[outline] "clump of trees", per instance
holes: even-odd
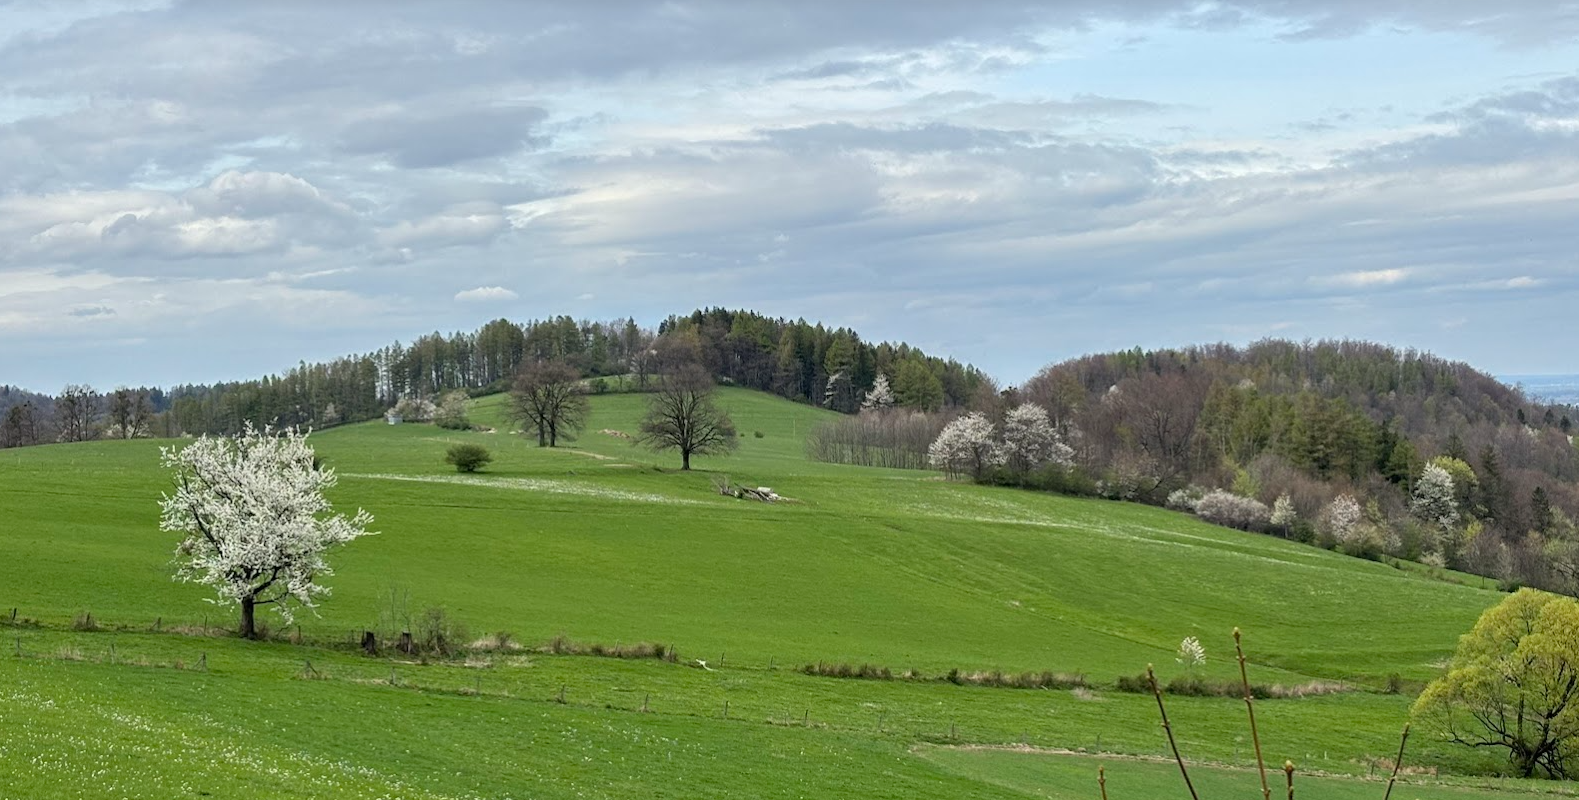
[[[254,612],[259,605],[272,605],[287,623],[293,618],[293,605],[311,609],[330,591],[317,580],[332,573],[325,557],[328,551],[367,534],[373,517],[363,509],[350,516],[335,513],[323,492],[338,482],[333,470],[321,464],[307,442],[307,434],[295,430],[247,429],[235,437],[203,437],[184,448],[161,448],[162,464],[174,472],[175,490],[161,499],[160,529],[184,535],[175,552],[176,579],[212,587],[220,603],[240,606],[240,633],[249,639],[259,636]]]
[[[1445,675],[1430,684],[1412,707],[1414,717],[1432,726],[1449,741],[1471,747],[1504,750],[1515,773],[1526,778],[1540,773],[1553,778],[1571,778],[1579,774],[1579,601],[1523,588],[1483,614],[1469,634],[1463,637]]]
[[[974,399],[972,407],[990,415],[1027,400],[1046,410],[1052,426],[1074,450],[1075,474],[1102,496],[1195,509],[1198,501],[1214,488],[1272,507],[1266,523],[1255,528],[1366,557],[1398,557],[1490,576],[1509,586],[1529,585],[1579,593],[1579,530],[1579,453],[1572,438],[1574,407],[1539,404],[1473,368],[1421,353],[1362,342],[1293,343],[1268,339],[1242,349],[1224,345],[1155,351],[1136,350],[1089,356],[1048,367],[1021,387],[1003,392],[996,402]],[[1345,495],[1344,514],[1332,515],[1333,504]]]
[[[1020,479],[1046,466],[1066,467],[1072,463],[1073,450],[1063,443],[1051,425],[1045,410],[1030,404],[1022,404],[1007,412],[1002,430],[982,412],[969,412],[954,419],[944,427],[928,448],[928,464],[954,477],[967,475],[977,480],[987,479],[997,468],[1006,468],[1009,475]]]

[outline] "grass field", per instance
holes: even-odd
[[[1094,767],[1079,757],[958,746],[1009,745],[1151,757],[1165,752],[1151,698],[1111,691],[1113,680],[1155,663],[1165,679],[1180,672],[1171,655],[1182,636],[1198,635],[1209,649],[1208,676],[1231,676],[1231,628],[1245,629],[1253,682],[1295,684],[1318,678],[1345,681],[1363,691],[1259,704],[1269,756],[1333,774],[1364,775],[1394,747],[1411,698],[1378,692],[1392,674],[1412,683],[1429,679],[1496,592],[1219,527],[1159,509],[944,482],[937,475],[813,463],[803,458],[802,436],[828,413],[742,389],[720,394],[742,434],[738,453],[679,472],[677,456],[641,451],[613,432],[634,433],[642,396],[599,395],[581,440],[552,451],[510,434],[500,397],[478,400],[472,418],[499,431],[454,433],[420,425],[360,424],[314,434],[311,442],[343,478],[332,499],[373,511],[379,536],[359,540],[334,557],[333,598],[300,625],[301,645],[171,633],[170,628],[232,625],[233,611],[209,606],[200,590],[168,580],[173,536],[157,531],[157,498],[169,481],[157,466],[158,442],[104,442],[0,451],[0,611],[43,623],[7,629],[0,665],[0,797],[552,797],[697,796],[830,797],[1094,797]],[[451,664],[392,663],[335,645],[436,605],[480,635],[504,630],[531,647],[560,634],[582,642],[662,642],[679,648],[680,664],[506,651]],[[1097,688],[1091,693],[810,677],[792,668],[813,661],[869,663],[936,676],[950,669],[1079,672]],[[1218,698],[1171,699],[1186,756],[1230,767],[1250,763],[1241,702]],[[1394,796],[1475,798],[1554,788],[1544,784],[1438,787],[1497,769],[1496,757],[1459,752],[1417,735],[1409,760],[1445,772]],[[1114,757],[1110,777],[1133,773],[1136,797],[1183,791],[1154,762]],[[461,476],[440,461],[447,445],[478,441],[496,455],[486,473]],[[795,502],[770,505],[718,496],[714,478],[771,487]],[[1303,797],[1369,796],[1375,785],[1336,777],[1307,785]],[[68,630],[83,611],[115,628],[94,633]],[[1208,780],[1244,780],[1231,768]]]

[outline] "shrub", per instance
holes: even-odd
[[[417,646],[424,652],[442,656],[449,656],[459,652],[469,639],[465,625],[450,617],[443,607],[434,606],[426,609],[418,619],[414,639]]]
[[[458,472],[473,473],[492,461],[492,457],[486,448],[475,444],[457,444],[451,446],[446,453],[445,462],[454,465]]]
[[[765,438],[765,434],[759,430],[753,432],[754,438],[760,439]]]
[[[1194,484],[1175,490],[1168,495],[1165,504],[1167,508],[1179,511],[1196,512],[1198,503],[1207,495],[1207,490]]]
[[[1270,522],[1271,510],[1264,504],[1251,498],[1244,497],[1222,490],[1214,490],[1201,498],[1196,504],[1195,513],[1203,519],[1221,525],[1246,530],[1264,530]]]

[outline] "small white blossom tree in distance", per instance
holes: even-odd
[[[204,437],[183,448],[161,448],[161,464],[175,471],[176,491],[162,498],[160,530],[186,534],[175,551],[176,580],[208,585],[218,593],[217,603],[241,607],[241,635],[256,639],[255,609],[260,605],[272,605],[288,624],[293,618],[292,603],[311,609],[330,589],[316,582],[317,577],[333,574],[323,555],[331,548],[368,534],[372,516],[360,508],[354,516],[336,515],[322,492],[338,481],[332,469],[319,466],[305,434],[295,430],[254,430],[250,425],[236,437]]]
[[[886,375],[878,373],[875,379],[871,390],[866,393],[861,405],[862,410],[876,410],[880,411],[895,407],[896,399],[893,393]]]
[[[1068,466],[1073,463],[1073,450],[1061,441],[1046,412],[1041,406],[1031,403],[1024,403],[1009,411],[1005,418],[1003,429],[1003,443],[1008,461],[1017,472],[1028,472],[1049,464]]]
[[[994,424],[980,412],[973,412],[955,419],[946,426],[928,448],[928,460],[935,468],[943,470],[951,476],[968,474],[977,479],[981,478],[988,468],[1003,463],[1003,452],[995,437]]]

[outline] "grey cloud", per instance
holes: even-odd
[[[541,148],[548,139],[533,132],[547,116],[546,110],[534,107],[467,110],[433,116],[412,116],[397,114],[361,120],[347,127],[340,137],[339,148],[348,153],[386,156],[398,166],[409,168],[445,167],[472,160],[510,154],[524,147]]]

